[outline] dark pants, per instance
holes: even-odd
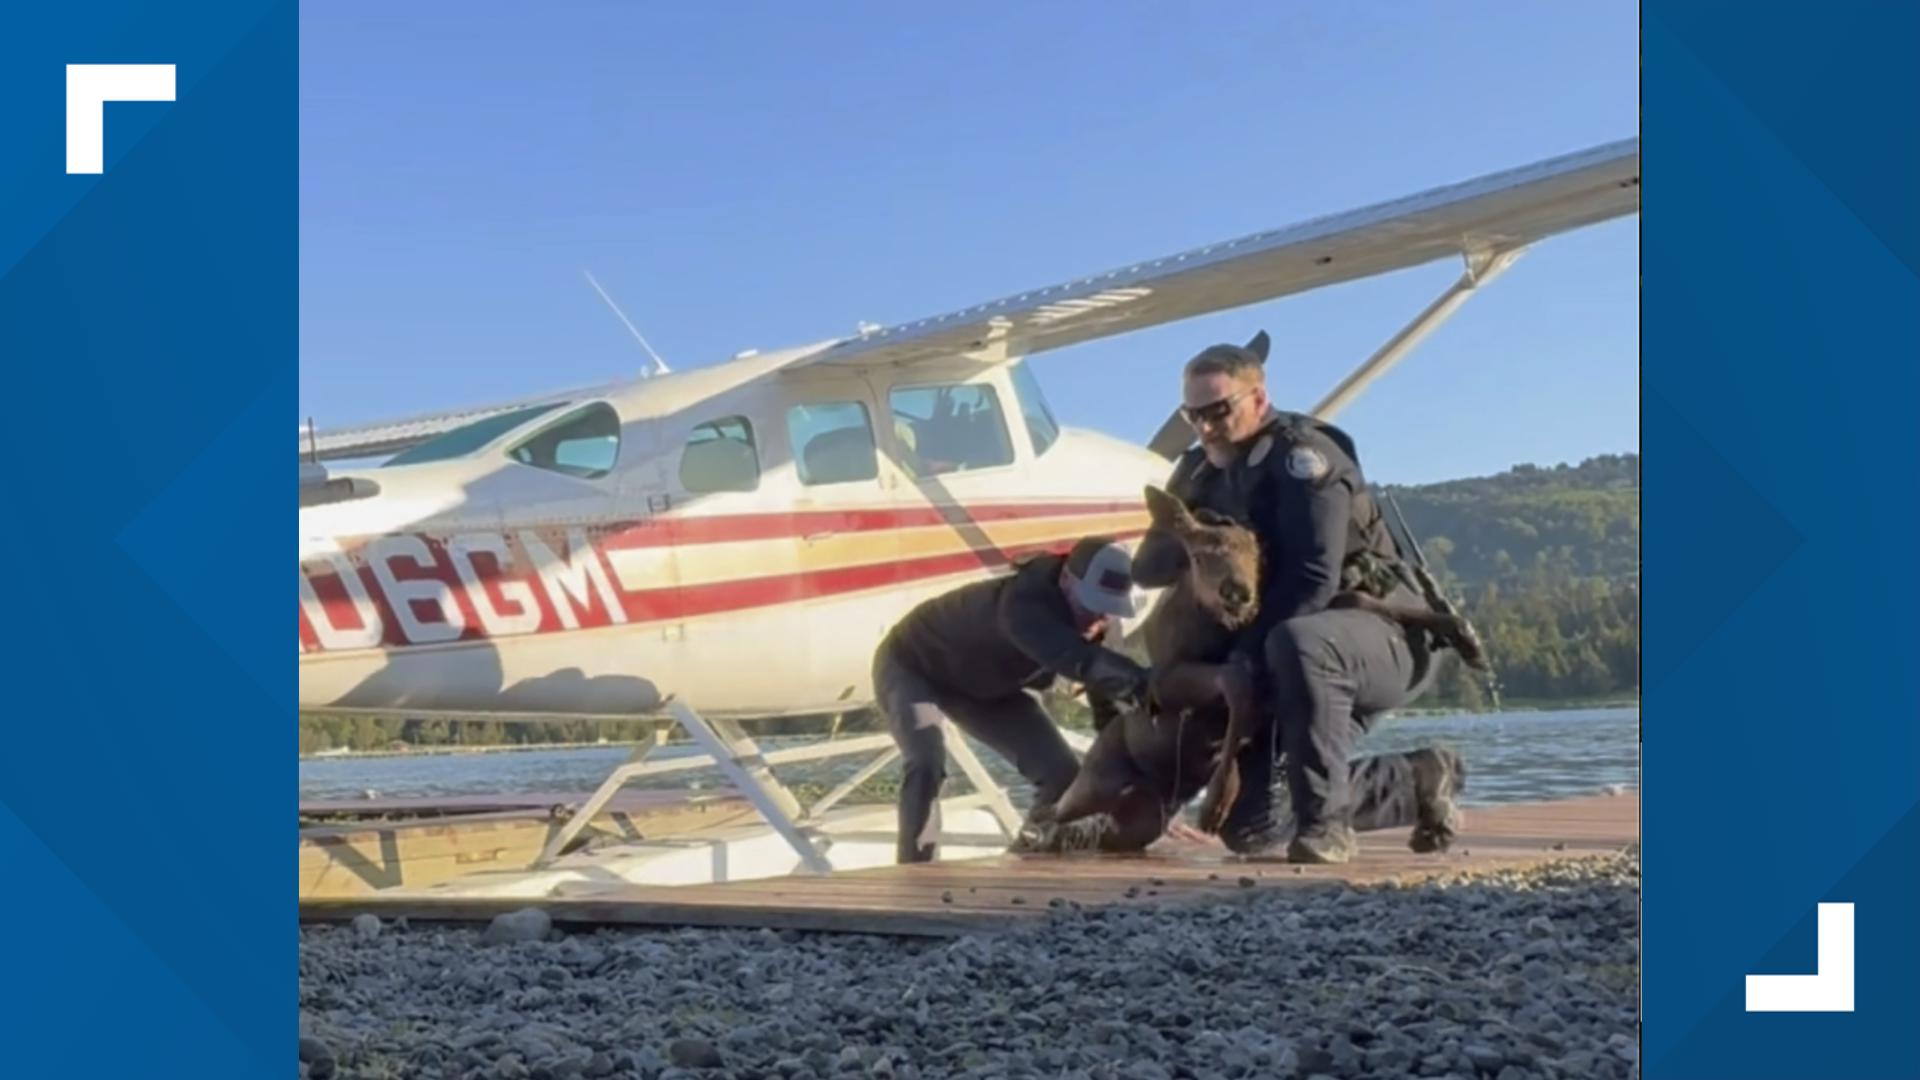
[[[884,647],[875,657],[873,672],[876,701],[902,754],[903,772],[899,803],[898,863],[932,861],[940,828],[938,800],[946,775],[946,746],[942,721],[946,719],[1008,760],[1035,788],[1035,806],[1055,803],[1077,774],[1078,760],[1036,697],[1024,692],[988,702],[939,691],[923,678],[893,659]]]
[[[1351,761],[1354,747],[1374,715],[1406,704],[1423,691],[1426,678],[1402,629],[1383,617],[1353,609],[1332,609],[1290,620],[1273,630],[1265,647],[1270,693],[1269,727],[1241,759],[1246,797],[1234,818],[1268,817],[1274,764],[1283,755],[1294,828],[1301,833],[1325,824],[1341,824],[1363,830],[1412,823],[1413,759],[1409,753],[1392,753]]]

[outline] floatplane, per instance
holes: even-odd
[[[870,659],[882,634],[920,600],[1092,533],[1137,539],[1147,524],[1142,487],[1160,482],[1193,435],[1175,411],[1145,446],[1057,423],[1027,357],[1054,349],[1449,258],[1463,261],[1461,276],[1311,409],[1331,419],[1537,241],[1639,211],[1640,150],[1635,138],[890,327],[861,326],[856,335],[671,372],[660,362],[628,381],[356,427],[300,431],[299,701],[302,712],[449,718],[661,718],[689,734],[698,757],[636,758],[614,772],[522,874],[490,885],[530,896],[611,880],[675,883],[840,869],[892,861],[892,807],[838,808],[841,799],[892,760],[885,734],[763,752],[743,725],[758,717],[845,713],[871,704]],[[585,854],[566,847],[630,779],[712,763],[758,810],[754,825],[695,843],[656,841]],[[1020,824],[1013,806],[961,738],[947,741],[976,792],[943,802],[944,858],[998,853]],[[854,776],[811,806],[801,806],[769,766],[843,754],[874,755]],[[375,468],[332,464],[376,457]]]

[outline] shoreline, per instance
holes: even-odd
[[[1641,699],[1634,698],[1515,700],[1503,701],[1500,709],[1475,709],[1464,706],[1418,706],[1391,710],[1391,715],[1398,717],[1419,717],[1465,715],[1481,716],[1514,713],[1590,711],[1641,709]]]
[[[539,743],[447,744],[410,747],[406,749],[384,749],[310,752],[298,754],[298,762],[408,757],[433,757],[524,752],[588,750],[631,750],[648,742],[644,739],[566,743]],[[1452,706],[1412,707],[1392,710],[1387,716],[1396,719],[1418,719],[1457,716],[1638,709],[1641,705],[1639,698],[1626,699],[1568,699],[1504,702],[1500,710],[1480,710]],[[1079,716],[1068,716],[1059,724],[1064,730],[1091,733],[1091,724]],[[692,744],[673,743],[667,746],[669,753],[673,747]]]

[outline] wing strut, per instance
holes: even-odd
[[[1478,289],[1504,273],[1527,249],[1522,247],[1466,255],[1466,266],[1458,279],[1334,388],[1310,413],[1317,418],[1328,421],[1359,397],[1373,382],[1399,362],[1466,302]],[[1193,443],[1193,432],[1176,407],[1148,443],[1150,449],[1171,461]]]
[[[1503,251],[1467,255],[1465,268],[1459,278],[1426,308],[1340,383],[1329,395],[1313,408],[1311,415],[1328,422],[1362,393],[1376,379],[1394,366],[1459,308],[1481,286],[1494,280],[1513,264],[1526,249],[1522,247]]]

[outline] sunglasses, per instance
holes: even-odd
[[[1180,412],[1189,423],[1195,426],[1223,421],[1231,415],[1234,405],[1242,398],[1252,391],[1250,387],[1202,406],[1181,406]]]

